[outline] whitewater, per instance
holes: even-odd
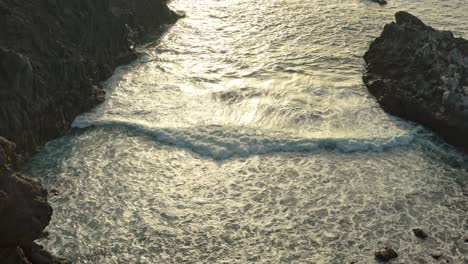
[[[396,11],[407,10],[435,28],[450,30],[457,36],[468,37],[467,19],[468,7],[464,0],[434,1],[414,1],[392,0],[385,6],[362,0],[312,1],[290,0],[219,0],[191,1],[175,0],[170,3],[171,8],[186,15],[174,25],[159,29],[137,48],[141,56],[131,64],[119,67],[111,78],[102,84],[106,91],[106,101],[91,111],[81,115],[74,121],[71,133],[50,143],[26,165],[25,173],[40,177],[48,189],[58,189],[61,194],[50,199],[55,214],[48,229],[50,236],[40,241],[44,247],[79,263],[375,263],[373,252],[384,245],[391,245],[401,255],[392,263],[437,263],[431,254],[441,254],[441,261],[452,263],[468,263],[468,244],[463,240],[468,233],[468,157],[445,143],[425,128],[385,113],[362,84],[364,65],[362,57],[370,42],[380,34],[385,23],[391,22]],[[412,228],[423,228],[431,236],[423,242],[413,235]]]

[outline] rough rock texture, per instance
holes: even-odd
[[[386,262],[396,258],[399,256],[396,251],[391,248],[387,246],[387,247],[381,249],[376,251],[374,254],[376,259],[377,259],[380,261]]]
[[[137,57],[133,46],[146,32],[157,29],[160,25],[174,22],[178,17],[165,5],[167,0],[0,0],[0,259],[0,263],[66,263],[53,257],[32,241],[41,236],[43,230],[49,223],[53,210],[47,202],[47,192],[37,179],[26,177],[15,172],[23,160],[33,154],[49,140],[60,136],[67,132],[73,119],[79,114],[92,108],[104,99],[104,93],[97,83],[110,76],[117,65],[127,63]]]
[[[462,38],[455,38],[450,31],[439,31],[427,26],[416,17],[406,12],[396,12],[396,21],[386,25],[381,35],[370,46],[369,50],[365,53],[364,58],[367,65],[367,69],[363,79],[369,91],[375,96],[382,107],[387,111],[393,114],[425,125],[443,137],[446,141],[467,151],[468,147],[468,87],[468,41]]]
[[[69,129],[70,122],[79,114],[91,108],[103,100],[103,92],[96,84],[110,76],[117,65],[129,62],[136,57],[133,47],[136,40],[145,32],[162,24],[174,21],[176,16],[167,8],[164,0],[83,0],[78,1],[68,0],[0,0],[0,75],[0,135],[17,144],[19,151],[26,155],[34,152],[50,139],[60,136]]]
[[[0,263],[29,263],[27,255],[24,251],[31,251],[35,246],[33,241],[41,235],[43,230],[49,223],[52,213],[52,209],[47,202],[47,191],[41,185],[38,179],[23,176],[11,170],[17,167],[15,151],[15,144],[0,137],[0,235]],[[41,262],[44,263],[51,263],[54,259],[51,255],[48,262]],[[41,263],[35,261],[31,263]]]

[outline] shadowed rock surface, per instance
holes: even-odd
[[[382,107],[390,113],[425,125],[443,137],[446,141],[467,151],[468,147],[468,88],[468,41],[462,38],[456,38],[450,31],[440,31],[426,25],[418,18],[406,12],[396,12],[396,21],[386,25],[381,35],[370,46],[364,57],[367,67],[363,79],[369,91],[375,96]]]
[[[397,252],[393,249],[387,246],[379,250],[377,250],[374,254],[376,259],[380,261],[386,262],[396,258],[398,258],[398,256]]]
[[[48,262],[31,261],[38,259],[30,257],[33,248],[36,255],[41,255],[48,254],[37,248],[39,247],[32,242],[41,235],[43,230],[48,224],[51,218],[52,213],[52,209],[47,202],[47,192],[41,185],[38,179],[23,176],[13,171],[17,167],[14,143],[10,142],[5,139],[0,137],[0,234],[0,263],[49,263],[55,259],[51,256],[45,257]]]
[[[413,232],[415,236],[422,239],[426,239],[428,237],[427,233],[423,230],[419,228],[415,228],[414,230],[413,228]]]
[[[174,21],[175,15],[170,11],[162,0],[140,0],[136,1],[110,0],[67,1],[63,0],[38,1],[32,0],[23,1],[9,0],[0,0],[0,9],[3,14],[0,19],[0,112],[0,135],[16,143],[21,154],[33,153],[47,141],[52,138],[60,136],[69,129],[70,122],[79,114],[98,104],[103,98],[101,89],[96,84],[110,76],[117,65],[127,63],[136,58],[133,46],[143,32],[154,29],[161,24]]]
[[[104,99],[104,93],[97,83],[108,78],[119,64],[127,63],[136,58],[134,46],[144,33],[156,29],[163,24],[173,22],[178,18],[167,6],[165,0],[85,0],[81,1],[63,0],[0,0],[0,234],[0,263],[65,263],[66,261],[55,258],[38,246],[33,241],[41,236],[43,230],[49,223],[53,210],[47,202],[47,192],[37,179],[25,177],[15,172],[24,159],[38,151],[47,141],[60,136],[67,132],[73,119],[79,114],[92,108]]]

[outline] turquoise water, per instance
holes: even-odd
[[[229,0],[171,1],[171,7],[188,15],[165,32],[160,41],[151,41],[140,47],[141,58],[132,64],[121,67],[104,84],[107,91],[107,102],[75,119],[73,132],[48,144],[27,166],[26,173],[41,177],[46,187],[60,190],[63,194],[50,199],[54,209],[54,217],[49,227],[50,237],[40,242],[45,247],[78,263],[351,263],[374,263],[373,251],[383,245],[392,245],[401,256],[393,263],[436,263],[430,254],[439,253],[452,264],[468,262],[468,245],[463,241],[468,232],[468,191],[467,158],[420,126],[399,119],[384,113],[362,85],[363,55],[369,44],[398,10],[410,11],[432,26],[453,31],[456,35],[467,36],[466,17],[468,7],[463,0],[439,1],[392,1],[383,7],[369,1]],[[426,230],[430,236],[426,241],[418,240],[410,231],[417,226]]]

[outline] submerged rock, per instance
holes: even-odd
[[[387,4],[387,1],[385,0],[370,0],[377,3],[381,5],[383,5]]]
[[[414,230],[413,228],[413,232],[416,237],[423,239],[427,238],[428,236],[426,232],[419,228],[415,228]]]
[[[390,113],[425,125],[443,137],[446,141],[468,151],[468,87],[468,41],[462,38],[456,38],[450,31],[440,31],[426,25],[418,18],[404,11],[395,13],[396,21],[385,26],[381,35],[370,46],[364,57],[367,66],[363,80],[369,91],[375,96],[382,107]]]
[[[52,189],[47,193],[51,196],[59,196],[61,193],[59,190],[55,189]]]
[[[380,260],[381,261],[389,261],[389,260],[397,258],[398,256],[397,252],[393,249],[387,246],[382,249],[379,250],[374,253],[376,259]]]

